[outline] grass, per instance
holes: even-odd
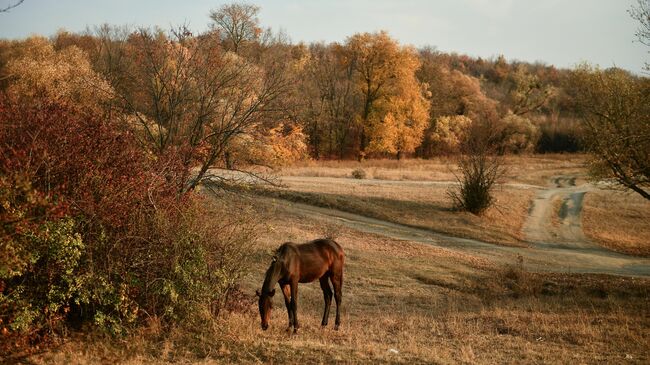
[[[166,333],[154,323],[148,329],[126,340],[75,338],[58,348],[29,358],[32,363],[170,363],[174,362],[235,363],[538,363],[647,362],[650,337],[650,282],[646,280],[590,275],[533,274],[523,271],[515,259],[510,267],[499,268],[482,259],[440,248],[389,239],[342,229],[337,231],[337,239],[346,250],[346,263],[341,330],[321,329],[322,295],[317,283],[300,285],[299,316],[303,325],[298,335],[292,336],[286,332],[286,312],[280,296],[275,296],[270,329],[265,332],[260,329],[253,293],[261,284],[266,267],[270,261],[270,251],[286,240],[303,241],[322,235],[323,227],[318,223],[278,211],[270,225],[270,232],[250,255],[251,274],[241,284],[249,299],[248,307],[194,330],[172,330]]]
[[[301,161],[283,169],[280,174],[286,176],[328,177],[351,177],[352,171],[359,168],[365,170],[367,179],[386,180],[441,181],[454,181],[457,170],[455,158],[440,157],[429,160],[416,159],[396,160],[381,159],[377,160],[367,160],[362,162],[333,160],[327,161]],[[577,175],[584,176],[586,157],[582,155],[552,154],[539,155],[511,156],[504,157],[504,165],[507,169],[504,181],[510,183],[522,183],[543,186],[547,185],[550,178],[556,175]]]
[[[447,195],[448,185],[396,184],[384,184],[378,182],[349,179],[335,182],[294,181],[286,183],[287,188],[279,189],[264,189],[258,191],[265,195],[318,206],[336,209],[397,223],[462,237],[476,239],[501,245],[516,246],[525,246],[522,229],[530,202],[534,195],[533,190],[501,186],[495,190],[496,204],[480,216],[453,210],[452,203]]]
[[[268,219],[265,233],[245,260],[251,272],[240,282],[241,290],[233,311],[208,323],[166,329],[154,318],[139,331],[121,340],[87,332],[74,333],[61,345],[20,360],[34,364],[155,363],[442,363],[650,363],[650,279],[628,278],[604,275],[531,273],[524,270],[522,260],[512,256],[510,265],[500,266],[484,258],[439,247],[391,239],[305,218],[264,197],[258,197],[257,206]],[[404,180],[409,184],[388,184],[370,180],[290,181],[287,188],[264,191],[266,195],[354,212],[373,217],[503,244],[521,245],[521,225],[535,190],[504,185],[497,192],[498,207],[480,217],[452,211],[445,195],[447,186],[418,184],[409,180],[452,180],[453,174],[445,172],[447,161],[408,161],[366,161],[363,166],[373,179]],[[254,291],[260,287],[273,250],[286,241],[301,242],[324,236],[334,237],[346,250],[341,330],[333,331],[333,312],[329,328],[320,329],[323,301],[318,283],[300,284],[298,312],[302,327],[298,335],[286,333],[287,317],[281,295],[275,295],[270,330],[261,331]],[[648,237],[648,205],[631,196],[596,190],[586,195],[583,222],[586,233],[594,240],[606,237],[623,245],[620,250],[643,246],[643,237]],[[546,185],[552,175],[584,174],[581,157],[574,159],[561,155],[508,158],[510,183]],[[348,176],[358,162],[305,162],[284,171],[295,176]]]
[[[650,202],[633,193],[627,193],[609,190],[600,190],[587,193],[585,197],[583,212],[583,228],[587,237],[603,246],[616,251],[633,255],[650,256]]]

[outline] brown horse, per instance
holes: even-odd
[[[267,271],[261,292],[257,290],[262,329],[267,330],[272,306],[271,298],[275,294],[274,283],[279,283],[283,293],[288,313],[289,323],[288,331],[293,327],[295,334],[299,327],[297,315],[297,301],[298,283],[308,283],[319,279],[325,302],[325,308],[321,326],[327,326],[330,308],[333,293],[337,304],[336,312],[335,329],[339,329],[340,321],[340,308],[342,296],[343,270],[345,255],[340,245],[329,239],[318,239],[304,244],[296,244],[289,242],[283,244],[277,249],[270,266]],[[332,282],[334,293],[330,287],[328,279]]]

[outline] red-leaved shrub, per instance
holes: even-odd
[[[40,100],[19,103],[0,97],[0,330],[10,336],[21,334],[33,337],[52,332],[67,319],[90,322],[114,333],[122,332],[143,315],[174,319],[196,316],[198,305],[213,310],[215,304],[223,303],[240,272],[244,243],[251,242],[255,234],[245,212],[235,215],[224,213],[221,205],[210,205],[198,194],[180,191],[188,172],[172,149],[164,156],[150,154],[126,128],[108,116],[91,115],[72,106]]]

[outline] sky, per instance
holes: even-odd
[[[604,67],[617,66],[640,74],[645,61],[650,61],[649,49],[636,41],[634,34],[638,24],[626,12],[636,0],[320,0],[250,0],[246,1],[261,7],[259,18],[262,26],[284,31],[294,43],[319,41],[330,42],[342,42],[353,33],[385,30],[402,43],[418,47],[433,46],[441,51],[454,52],[487,58],[503,54],[508,60],[537,61],[568,69],[584,61]],[[75,32],[100,24],[170,27],[187,23],[193,31],[207,30],[209,22],[208,12],[228,1],[188,0],[117,0],[105,1],[83,0],[26,0],[21,5],[6,13],[0,13],[0,38],[10,39],[23,38],[33,34],[51,36],[61,29]],[[0,0],[1,8],[17,0]]]

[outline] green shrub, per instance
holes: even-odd
[[[0,270],[0,280],[6,282],[7,289],[0,293],[0,307],[5,321],[13,331],[24,332],[56,327],[69,310],[71,299],[76,295],[79,288],[76,274],[81,257],[85,247],[80,236],[75,230],[74,221],[70,219],[63,219],[42,224],[37,230],[26,232],[13,242],[22,245],[23,251],[26,255],[22,257],[24,264],[11,270]]]

